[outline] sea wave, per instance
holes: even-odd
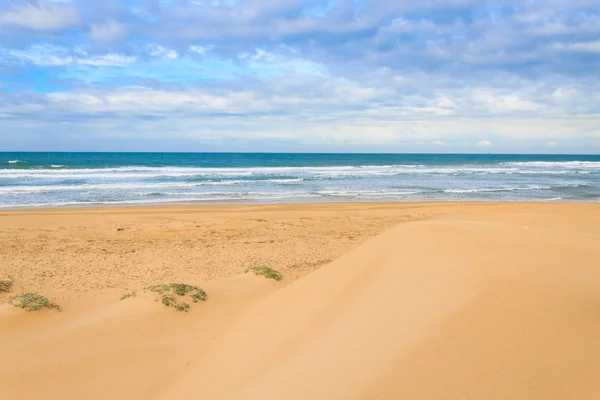
[[[196,173],[200,172],[215,173],[224,173],[244,171],[245,172],[262,172],[299,171],[346,171],[366,169],[377,170],[383,170],[399,168],[421,168],[425,166],[421,165],[402,165],[358,166],[343,165],[339,166],[307,166],[301,167],[291,166],[269,167],[185,167],[163,166],[159,167],[137,166],[110,167],[102,168],[72,168],[66,171],[54,171],[50,168],[32,168],[26,171],[33,173],[79,173],[126,172],[130,172],[169,173],[173,172],[178,173]],[[0,172],[8,173],[15,170],[3,168]]]
[[[589,168],[600,169],[600,161],[523,161],[519,162],[513,161],[502,163],[505,165],[515,166],[538,167],[549,167],[572,168]]]
[[[516,191],[539,190],[545,190],[552,189],[554,186],[529,186],[525,187],[511,187],[489,188],[481,188],[459,189],[445,189],[441,192],[447,193],[460,194],[473,193],[496,192],[509,192]]]
[[[296,178],[313,176],[317,179],[347,177],[394,176],[399,175],[418,175],[495,174],[567,174],[572,172],[568,170],[530,170],[513,167],[474,167],[470,166],[460,167],[417,167],[395,166],[365,167],[343,166],[341,167],[264,167],[236,168],[210,168],[158,167],[136,168],[129,167],[117,168],[87,169],[59,168],[45,169],[0,169],[0,177],[5,178],[20,179],[31,178],[64,179],[119,178],[125,179],[144,178],[226,177],[244,177],[277,175],[291,175]],[[592,171],[578,171],[582,173],[589,173]]]
[[[293,179],[264,179],[259,181],[239,180],[212,181],[194,182],[182,182],[144,183],[140,182],[99,184],[56,185],[20,186],[0,186],[0,194],[48,193],[66,191],[87,191],[128,190],[158,188],[168,189],[179,188],[188,188],[206,186],[225,186],[258,183],[275,184],[283,185],[298,183],[303,181],[302,177]]]
[[[184,202],[206,202],[367,201],[444,200],[530,200],[549,201],[558,197],[572,201],[596,201],[600,195],[600,161],[521,161],[477,163],[462,160],[458,163],[404,163],[378,165],[367,162],[360,165],[290,166],[274,163],[270,166],[242,167],[226,167],[226,163],[213,163],[211,167],[202,167],[191,164],[176,166],[120,166],[100,168],[79,168],[77,162],[64,158],[44,159],[42,163],[26,157],[31,163],[20,165],[2,163],[0,170],[0,207],[33,207],[97,205],[162,204]],[[15,164],[26,156],[14,154],[4,159],[12,158]]]
[[[240,196],[234,198],[229,195],[216,196],[176,197],[153,199],[146,198],[142,199],[126,199],[82,200],[65,201],[10,204],[4,204],[0,203],[0,209],[29,208],[63,207],[107,205],[119,206],[120,205],[148,205],[157,204],[196,203],[232,202],[255,201],[265,201],[274,202],[305,198],[316,198],[316,195],[307,193],[282,194],[272,193],[262,195]]]
[[[407,190],[403,191],[393,190],[338,190],[321,190],[319,191],[313,191],[312,193],[324,196],[341,197],[371,196],[381,197],[404,196],[417,194],[421,193],[425,193],[425,191],[417,190]]]

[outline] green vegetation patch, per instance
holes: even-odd
[[[121,301],[126,299],[130,297],[135,297],[137,295],[136,291],[134,291],[126,293],[121,296]]]
[[[38,294],[32,293],[25,293],[14,296],[9,299],[9,303],[16,307],[24,309],[28,311],[36,311],[44,308],[61,310],[60,306],[56,304],[52,303],[45,297]]]
[[[199,301],[206,301],[207,295],[205,291],[196,286],[172,283],[170,284],[162,284],[149,286],[144,289],[145,290],[156,293],[160,296],[162,304],[168,307],[172,307],[179,311],[186,311],[190,308],[190,304],[182,300],[182,298],[190,298],[192,303],[196,303]]]
[[[0,292],[10,292],[12,287],[13,283],[12,281],[4,280],[0,280]]]
[[[278,271],[269,267],[265,266],[253,266],[248,268],[245,272],[246,273],[250,272],[250,271],[254,272],[255,275],[261,275],[274,280],[279,281],[283,278],[283,275]]]

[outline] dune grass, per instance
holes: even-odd
[[[206,292],[199,287],[180,283],[171,283],[169,284],[162,284],[152,285],[145,288],[143,290],[155,293],[159,295],[160,300],[165,306],[174,308],[178,311],[186,311],[190,308],[190,304],[182,300],[186,298],[190,298],[192,303],[196,303],[200,301],[206,301],[207,297]],[[121,297],[121,300],[136,296],[136,292],[135,291],[126,293]]]
[[[38,294],[28,292],[30,293],[25,293],[14,296],[9,299],[9,303],[15,307],[24,309],[28,311],[36,311],[44,308],[61,310],[60,306],[49,301],[48,298]]]
[[[0,280],[0,292],[10,292],[13,284],[13,282],[8,280]]]
[[[135,292],[137,291],[131,291],[133,292],[129,292],[122,295],[120,301],[124,300],[130,297],[135,297],[137,293]]]
[[[278,271],[272,268],[265,266],[253,266],[246,269],[245,273],[247,273],[251,271],[256,275],[260,275],[265,277],[266,278],[273,279],[277,281],[280,281],[283,277],[283,275]]]

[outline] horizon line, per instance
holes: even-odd
[[[70,154],[74,153],[97,154],[107,153],[124,154],[283,154],[307,154],[330,155],[493,155],[498,156],[509,155],[532,156],[589,156],[593,157],[600,156],[600,153],[518,153],[472,152],[455,152],[450,153],[436,152],[324,152],[302,151],[297,152],[285,151],[262,152],[260,151],[55,151],[33,150],[0,150],[0,154],[15,153],[51,153]]]

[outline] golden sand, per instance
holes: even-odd
[[[13,293],[35,290],[61,305],[64,311],[46,310],[29,313],[6,304],[9,294],[0,294],[0,399],[60,398],[65,399],[173,399],[177,398],[244,399],[599,399],[600,391],[600,204],[472,204],[358,204],[184,207],[18,211],[0,213],[0,279],[8,275],[15,279]],[[188,313],[178,312],[143,294],[120,302],[121,294],[153,283],[183,282],[201,286],[210,298],[191,307]],[[264,264],[280,270],[286,277],[280,282],[244,273],[246,266]]]

